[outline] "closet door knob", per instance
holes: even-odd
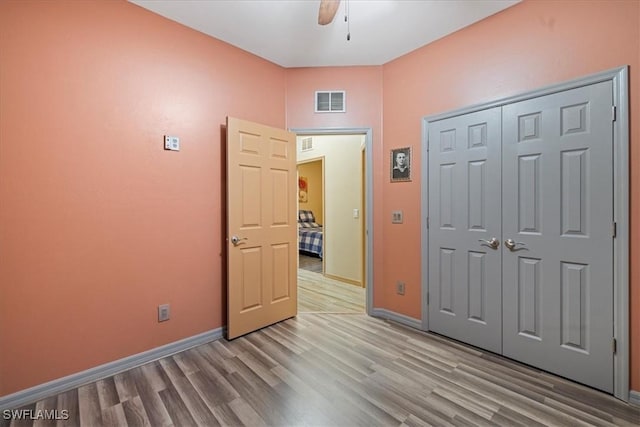
[[[515,242],[515,241],[511,239],[507,239],[504,243],[507,248],[512,251],[515,249],[517,245],[526,246],[526,244],[522,242]]]
[[[489,240],[479,239],[478,241],[483,243],[487,245],[493,249],[497,249],[498,248],[500,243],[499,242],[497,238],[494,237]]]

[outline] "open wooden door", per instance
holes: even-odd
[[[297,311],[297,219],[296,211],[297,191],[296,166],[296,135],[283,130],[228,117],[227,122],[227,212],[228,278],[227,289],[228,301],[227,338],[232,339],[296,315]]]

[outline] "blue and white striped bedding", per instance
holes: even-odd
[[[299,227],[298,231],[299,237],[299,250],[307,252],[318,255],[321,259],[323,256],[323,234],[322,227],[317,227],[309,228]]]
[[[322,225],[315,223],[315,217],[312,211],[306,210],[300,210],[298,217],[299,251],[302,251],[318,255],[321,259],[323,256],[323,232]]]

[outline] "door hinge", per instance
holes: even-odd
[[[617,223],[615,222],[613,222],[612,227],[612,237],[615,238],[617,237]]]
[[[429,304],[429,292],[427,292],[426,298],[427,302],[427,307]]]
[[[426,217],[426,228],[429,229],[430,227],[430,221],[429,217]]]
[[[617,341],[614,337],[612,340],[612,348],[613,354],[616,354],[617,352]]]
[[[613,106],[612,107],[612,121],[616,121],[617,117],[616,112],[617,114],[617,110],[615,105]]]

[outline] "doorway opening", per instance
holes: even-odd
[[[316,273],[324,274],[324,239],[326,227],[324,226],[325,182],[324,172],[325,168],[325,156],[301,160],[298,154],[297,172],[298,176],[298,224],[300,228],[299,233],[299,268]],[[306,137],[305,141],[312,141],[312,137]]]
[[[293,129],[297,136],[297,148],[299,195],[298,199],[299,253],[298,288],[299,312],[361,313],[370,311],[372,286],[369,263],[371,235],[371,181],[371,129]]]

